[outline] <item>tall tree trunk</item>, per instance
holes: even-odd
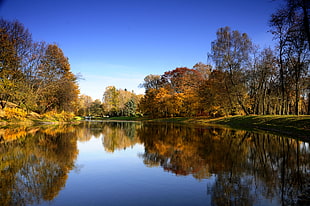
[[[242,108],[246,115],[249,115],[249,113],[242,100],[239,96],[239,94],[237,94],[237,100],[239,104]]]
[[[285,93],[284,78],[283,64],[282,55],[282,48],[280,48],[280,55],[279,53],[280,59],[280,75],[281,91],[281,96],[282,94],[281,103],[281,110],[280,114],[282,115],[284,114],[285,102]]]
[[[257,115],[259,115],[260,111],[260,98],[259,97],[255,99],[258,99],[256,100],[255,100],[254,113]]]
[[[310,92],[308,95],[308,109],[307,114],[310,115]]]
[[[295,115],[299,115],[299,92],[298,85],[296,82],[295,89]]]
[[[302,69],[300,64],[299,63],[296,67],[295,76],[295,114],[298,115],[299,115],[299,99],[300,101],[299,92],[300,94],[299,87],[299,82],[301,70]]]

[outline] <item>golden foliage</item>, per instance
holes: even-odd
[[[27,131],[26,131],[25,127],[20,127],[22,128],[10,129],[0,129],[0,136],[2,140],[3,141],[7,142],[10,141],[14,141],[14,140],[22,138],[26,136],[27,135]]]
[[[56,127],[52,126],[42,128],[36,127],[32,128],[24,127],[5,129],[0,129],[0,136],[5,138],[6,144],[0,144],[0,158],[2,161],[0,165],[0,192],[1,196],[0,201],[0,205],[30,205],[35,203],[39,204],[43,200],[53,200],[64,186],[68,177],[68,173],[74,168],[74,163],[78,153],[76,139],[76,133],[70,127],[62,126]],[[9,138],[14,141],[6,142]],[[17,139],[24,136],[26,138]],[[32,186],[36,186],[35,190]]]
[[[10,108],[6,107],[4,110],[3,118],[7,120],[25,120],[25,119],[27,115],[27,114],[24,110],[17,108]]]
[[[60,113],[58,113],[54,111],[49,111],[51,112],[48,112],[44,114],[43,115],[43,119],[48,119],[46,120],[54,121],[67,122],[72,120],[75,116],[72,112],[67,112],[63,111]]]

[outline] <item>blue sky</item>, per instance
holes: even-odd
[[[214,1],[208,0],[89,0],[85,1],[79,0],[4,0],[0,7],[0,16],[7,20],[19,20],[32,34],[34,41],[44,41],[50,43],[57,43],[69,59],[73,73],[80,73],[84,79],[79,81],[81,93],[89,95],[94,99],[101,99],[106,86],[114,85],[118,88],[133,90],[137,93],[143,93],[144,89],[137,88],[147,74],[162,74],[166,71],[172,70],[178,67],[191,67],[200,62],[207,63],[207,55],[210,50],[211,42],[215,40],[217,28],[228,26],[235,30],[247,33],[251,38],[253,42],[264,48],[272,44],[272,37],[269,31],[268,22],[270,16],[278,7],[279,1],[265,0],[218,0]]]

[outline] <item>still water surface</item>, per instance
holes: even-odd
[[[113,122],[93,122],[89,121],[75,126],[70,125],[37,127],[30,128],[22,127],[11,129],[0,129],[0,156],[1,160],[0,171],[0,205],[144,205],[287,205],[305,205],[309,203],[303,198],[309,189],[310,171],[310,152],[309,143],[266,133],[257,133],[208,127],[192,127],[163,123]]]

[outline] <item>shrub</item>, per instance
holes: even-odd
[[[55,121],[66,122],[70,121],[76,116],[72,113],[62,111],[61,113],[58,113],[54,111],[49,111],[51,112],[48,112],[44,114],[43,113],[43,118],[51,121]]]
[[[27,115],[26,111],[23,110],[18,108],[12,108],[6,107],[4,110],[3,118],[7,120],[25,120],[25,119]]]

